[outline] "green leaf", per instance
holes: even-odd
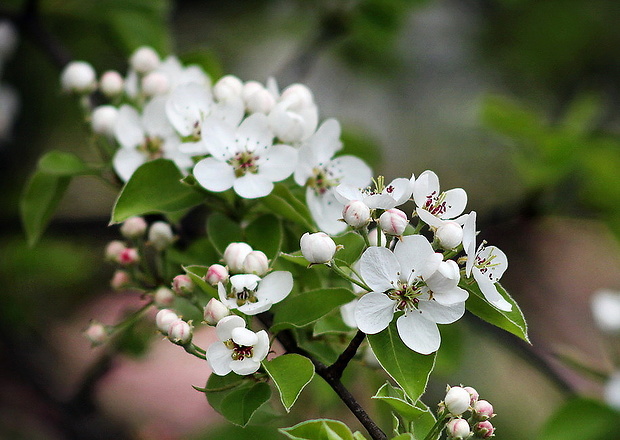
[[[297,252],[289,253],[282,253],[281,252],[280,257],[286,260],[296,264],[307,268],[309,266],[309,262],[305,259],[301,253],[301,251],[295,251]]]
[[[353,436],[354,440],[367,440],[367,438],[358,431],[357,431],[353,433]]]
[[[246,227],[245,232],[246,242],[251,245],[253,249],[263,251],[270,260],[274,260],[278,255],[282,246],[283,234],[283,229],[280,219],[273,215],[264,215],[257,218]]]
[[[306,228],[308,231],[315,232],[316,228],[310,220],[310,216],[305,216],[303,210],[300,211],[300,207],[296,205],[294,206],[282,197],[272,192],[271,194],[261,199],[262,203],[273,212],[285,218]],[[305,211],[307,211],[306,207]]]
[[[327,419],[318,419],[316,420],[309,420],[298,424],[292,427],[280,429],[280,432],[289,438],[295,440],[355,440],[351,431],[343,422]]]
[[[288,413],[304,388],[314,377],[314,366],[308,358],[297,354],[286,354],[277,357],[271,361],[267,361],[263,362],[263,366],[269,375],[273,380],[280,394],[282,403]]]
[[[207,236],[217,251],[222,255],[229,243],[243,241],[243,233],[241,228],[237,223],[221,213],[213,213],[207,220]]]
[[[274,306],[275,317],[271,331],[275,333],[285,328],[296,327],[303,327],[312,323],[338,307],[354,299],[355,295],[350,290],[343,288],[324,288],[305,292],[284,301]]]
[[[79,157],[71,153],[56,151],[51,151],[41,157],[38,163],[38,168],[40,172],[59,177],[70,177],[80,175],[93,174],[98,172],[97,170],[89,166]]]
[[[209,378],[205,390],[204,390],[210,405],[232,423],[241,426],[246,426],[253,414],[270,398],[271,392],[269,385],[264,382],[256,383],[246,377],[237,375],[232,372],[225,376],[219,376],[213,373]]]
[[[344,246],[344,248],[340,250],[335,254],[335,258],[344,261],[350,265],[356,262],[360,258],[361,254],[365,248],[365,242],[362,236],[355,232],[350,231],[342,235],[333,238],[336,244]]]
[[[415,438],[414,435],[410,433],[404,433],[392,438],[391,440],[416,440],[416,436]]]
[[[435,362],[435,353],[428,355],[422,355],[413,351],[403,344],[399,336],[394,321],[387,328],[379,333],[372,335],[368,335],[368,340],[373,351],[379,362],[383,368],[396,382],[402,389],[410,399],[414,402],[422,395],[426,388],[427,383]]]
[[[208,267],[202,266],[184,266],[183,269],[193,282],[197,286],[205,293],[210,297],[214,298],[219,299],[218,293],[216,288],[207,283],[204,279],[204,277],[207,273]]]
[[[32,246],[38,241],[58,206],[70,182],[70,178],[51,175],[37,170],[31,177],[22,195],[20,202],[20,212],[27,239],[29,245]]]
[[[165,213],[174,212],[190,208],[199,204],[204,200],[204,196],[192,188],[180,182],[183,176],[177,167],[172,161],[164,159],[157,159],[145,163],[136,170],[121,192],[115,204],[111,222],[116,223],[121,222],[132,216],[154,213]]]
[[[575,398],[570,400],[555,412],[547,421],[538,440],[607,440],[618,437],[617,433],[620,422],[620,414],[599,401],[583,398]]]
[[[503,311],[498,309],[492,305],[485,299],[476,282],[472,278],[469,280],[462,278],[458,286],[470,292],[470,296],[466,302],[466,308],[472,313],[485,321],[509,332],[528,342],[527,325],[523,314],[518,305],[510,296],[500,284],[496,282],[496,286],[499,292],[512,306],[512,311]]]
[[[352,328],[346,325],[343,320],[338,310],[333,312],[334,313],[330,313],[319,319],[315,324],[313,330],[313,335],[316,336],[324,334],[333,333],[347,333],[351,332]]]

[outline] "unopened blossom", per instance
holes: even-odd
[[[250,274],[254,274],[259,276],[263,276],[268,272],[269,268],[269,261],[266,255],[261,251],[254,250],[247,254],[242,264],[243,268],[243,273]]]
[[[269,114],[268,119],[270,128],[272,129],[276,137],[283,142],[290,143],[302,142],[307,139],[315,132],[318,122],[318,109],[314,101],[312,93],[305,85],[299,84],[293,84],[282,91],[277,102]]]
[[[250,274],[241,274],[230,276],[228,290],[222,283],[218,284],[218,292],[220,301],[231,309],[236,309],[248,315],[255,315],[263,312],[269,309],[272,305],[281,301],[288,296],[292,289],[293,285],[293,278],[291,273],[286,271],[274,271],[262,278],[256,275]]]
[[[149,72],[157,68],[160,62],[160,58],[156,51],[152,48],[147,46],[142,46],[134,51],[129,60],[130,65],[133,69],[139,73],[144,74]]]
[[[482,399],[477,401],[472,405],[474,416],[477,420],[486,420],[491,418],[495,415],[493,407],[488,401]]]
[[[226,375],[232,371],[240,375],[247,375],[255,373],[260,367],[262,361],[267,355],[269,351],[269,337],[264,329],[256,333],[246,328],[245,320],[236,314],[222,318],[216,325],[216,331],[219,341],[214,343],[208,348],[206,356],[209,364],[214,373],[221,376]]]
[[[153,293],[153,299],[156,305],[163,307],[171,306],[175,300],[175,295],[173,291],[167,287],[161,286]]]
[[[110,335],[107,326],[97,321],[92,320],[88,327],[84,332],[85,337],[90,341],[93,347],[100,345],[108,341]]]
[[[140,217],[131,217],[123,222],[120,228],[120,231],[123,237],[130,239],[135,239],[143,237],[146,232],[148,225],[144,218]]]
[[[306,202],[314,221],[322,231],[334,235],[346,229],[346,224],[341,221],[343,204],[337,200],[334,193],[337,186],[341,184],[347,184],[356,187],[366,187],[371,181],[371,170],[366,163],[357,157],[350,155],[333,157],[343,147],[340,140],[341,128],[337,120],[328,119],[321,124],[317,131],[300,145],[298,162],[294,175],[295,182],[301,186],[306,186]]]
[[[108,261],[117,261],[121,253],[127,248],[126,244],[122,241],[118,240],[113,240],[106,245],[105,252],[105,259]]]
[[[463,225],[469,215],[467,214],[459,216],[457,219],[451,220],[444,220],[434,215],[425,209],[418,207],[415,211],[421,220],[428,224],[435,235],[435,238],[439,244],[443,249],[450,250],[454,249],[462,243],[463,235]]]
[[[449,440],[463,440],[468,438],[471,433],[469,424],[466,420],[459,418],[452,418],[446,425],[446,432]]]
[[[620,411],[620,369],[611,374],[606,383],[604,387],[604,399],[607,404],[616,410]]]
[[[126,248],[120,252],[115,261],[124,266],[128,266],[136,264],[140,261],[140,256],[138,250],[134,248]]]
[[[397,311],[405,312],[397,320],[398,334],[407,346],[418,353],[427,354],[434,352],[439,348],[441,339],[437,324],[447,324],[457,321],[464,313],[464,302],[469,294],[457,286],[460,278],[458,265],[453,260],[443,261],[443,255],[435,252],[426,238],[419,235],[404,236],[397,244],[393,252],[383,247],[369,247],[360,258],[360,271],[363,279],[373,291],[360,298],[355,315],[359,329],[368,334],[378,333],[387,327]]]
[[[214,286],[220,283],[224,283],[228,281],[229,275],[228,269],[226,267],[219,264],[214,264],[209,267],[205,276],[205,281]]]
[[[455,416],[459,416],[461,415],[470,408],[471,400],[471,396],[467,390],[462,387],[458,386],[454,386],[449,388],[444,399],[445,406],[450,413]]]
[[[233,242],[228,245],[225,250],[223,256],[224,263],[225,263],[231,273],[243,273],[244,271],[243,263],[244,263],[246,257],[253,251],[252,247],[248,244],[243,242]]]
[[[145,96],[150,97],[158,95],[163,95],[167,93],[170,89],[170,85],[166,76],[162,73],[154,71],[156,72],[151,72],[142,78],[141,83],[141,87],[143,92]]]
[[[172,283],[172,288],[175,293],[180,296],[183,296],[187,294],[192,292],[195,286],[193,280],[187,275],[181,274],[174,277]]]
[[[148,233],[148,241],[155,249],[160,251],[165,249],[173,243],[175,238],[171,226],[166,222],[162,221],[158,221],[151,224]]]
[[[83,61],[74,61],[67,64],[63,70],[61,76],[61,85],[65,91],[84,94],[83,93],[91,93],[96,87],[96,74],[94,69],[91,64]]]
[[[339,185],[335,191],[335,196],[342,204],[346,204],[354,200],[359,200],[365,203],[371,209],[390,209],[403,204],[409,200],[412,194],[414,175],[411,179],[401,178],[394,179],[387,185],[383,185],[383,179],[381,176],[376,183],[376,188],[363,188],[345,183]]]
[[[204,320],[207,324],[211,325],[215,325],[222,319],[227,316],[231,314],[229,309],[220,301],[212,297],[207,304],[204,309]]]
[[[124,80],[119,72],[111,70],[103,73],[100,78],[99,83],[99,88],[102,94],[108,97],[112,98],[120,95],[123,91],[124,84]]]
[[[371,220],[371,212],[369,207],[365,203],[360,200],[352,200],[344,206],[342,213],[342,217],[345,223],[355,229],[365,228]]]
[[[481,421],[475,424],[473,428],[473,431],[476,437],[476,438],[480,438],[484,439],[493,437],[495,429],[491,422],[487,420]]]
[[[124,270],[116,270],[114,273],[112,278],[110,282],[110,286],[114,289],[119,290],[123,288],[128,287],[131,283],[132,279],[128,272]]]
[[[300,246],[302,254],[306,260],[312,264],[318,264],[327,263],[332,260],[337,249],[337,246],[331,237],[323,232],[319,232],[315,233],[305,233],[300,240]]]
[[[470,395],[470,405],[472,405],[472,407],[477,400],[478,402],[479,396],[479,392],[478,394],[477,390],[472,387],[468,386],[464,387],[463,387]]]
[[[620,332],[620,291],[608,289],[599,289],[592,295],[591,302],[591,308],[594,320],[598,328],[604,332],[615,333]]]
[[[463,213],[467,203],[467,193],[461,188],[457,188],[442,192],[440,190],[439,180],[437,176],[434,172],[427,170],[422,173],[415,181],[413,185],[413,197],[417,206],[427,211],[433,215],[441,219],[454,219]]]
[[[213,87],[213,94],[216,99],[220,101],[224,101],[231,98],[240,98],[244,86],[242,81],[237,77],[233,75],[225,75],[216,82]]]
[[[379,226],[386,236],[401,236],[404,232],[409,222],[407,215],[402,211],[396,208],[391,208],[382,213],[378,221]]]
[[[467,277],[473,276],[485,298],[493,305],[500,310],[507,311],[512,310],[512,306],[499,292],[495,284],[497,283],[507,268],[508,263],[506,255],[498,248],[494,246],[486,246],[482,243],[476,250],[476,212],[472,211],[467,218],[463,227],[463,247],[467,255],[466,270]]]
[[[168,334],[167,332],[168,339],[172,342],[180,345],[184,345],[190,342],[192,338],[192,328],[190,324],[180,319],[171,323],[168,328]]]
[[[91,115],[91,127],[94,133],[100,134],[112,138],[114,135],[114,129],[118,116],[118,110],[116,107],[109,105],[102,105],[94,109]]]
[[[167,309],[160,309],[156,315],[156,326],[162,333],[166,335],[168,334],[168,330],[171,324],[176,321],[181,319],[173,310]]]

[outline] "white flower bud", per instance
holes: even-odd
[[[487,420],[476,423],[474,426],[474,432],[477,438],[481,438],[483,439],[493,437],[495,429],[493,425]]]
[[[243,264],[243,272],[249,274],[254,274],[260,276],[262,276],[266,274],[269,268],[269,261],[266,255],[261,251],[251,251],[245,258]]]
[[[244,83],[241,92],[241,97],[246,105],[251,96],[255,93],[261,90],[265,89],[263,85],[256,81],[249,81]]]
[[[182,274],[174,277],[172,284],[172,288],[177,295],[182,296],[192,292],[194,288],[194,284],[191,278],[187,275]]]
[[[96,89],[96,74],[91,64],[83,61],[74,61],[67,64],[63,70],[61,76],[61,83],[63,90],[76,93],[89,93]]]
[[[168,334],[168,330],[171,324],[176,321],[180,320],[180,317],[173,311],[169,309],[162,309],[157,313],[156,318],[156,325],[159,330],[166,335]]]
[[[458,416],[464,413],[470,407],[470,403],[471,397],[467,390],[459,386],[455,386],[450,388],[447,392],[444,401],[445,405],[449,412],[453,415]]]
[[[306,86],[302,84],[292,84],[283,91],[281,95],[280,100],[290,102],[289,108],[293,110],[298,110],[312,106],[314,103],[313,95],[310,89]]]
[[[163,95],[169,91],[169,82],[167,77],[163,73],[159,72],[151,72],[142,78],[141,84],[143,93],[147,96],[151,97],[158,95]]]
[[[180,319],[171,323],[168,329],[168,339],[172,342],[180,345],[184,345],[190,342],[192,338],[192,329],[190,325],[186,322]]]
[[[479,394],[473,387],[467,386],[466,387],[462,387],[470,394],[470,405],[474,406],[473,405],[479,398]]]
[[[92,346],[97,346],[107,342],[109,338],[109,334],[106,326],[99,322],[93,320],[90,323],[88,328],[84,332],[84,334],[89,341],[91,342]]]
[[[435,231],[435,236],[439,242],[440,246],[446,250],[450,250],[455,248],[461,244],[463,237],[463,229],[457,222],[447,221]]]
[[[207,324],[212,325],[216,325],[223,318],[230,315],[230,311],[223,303],[213,297],[207,304],[204,310],[204,320]]]
[[[150,47],[144,46],[137,49],[132,55],[129,62],[132,68],[139,73],[144,74],[152,71],[158,67],[160,62],[159,55]]]
[[[158,221],[153,223],[149,229],[148,238],[149,241],[156,250],[162,251],[174,242],[174,236],[171,227],[168,223],[162,221]]]
[[[154,292],[153,297],[155,303],[159,306],[169,306],[173,304],[175,299],[175,296],[173,291],[167,287],[161,286]]]
[[[370,208],[365,204],[361,201],[357,200],[353,200],[346,205],[343,210],[342,213],[344,221],[350,226],[356,229],[364,227],[370,222],[371,218],[370,212]]]
[[[379,218],[379,226],[384,233],[389,236],[398,236],[402,235],[409,222],[407,215],[402,211],[396,208],[392,208],[385,211]]]
[[[620,291],[617,291],[609,289],[600,289],[594,293],[591,299],[591,307],[594,319],[595,322],[599,329],[605,332],[614,333],[620,332]]]
[[[227,268],[219,264],[214,264],[209,267],[205,276],[205,281],[214,286],[221,282],[224,283],[228,280],[229,276]]]
[[[448,439],[458,440],[462,440],[468,438],[471,432],[469,424],[466,420],[459,418],[454,418],[449,421],[446,426],[446,432],[448,436]]]
[[[328,263],[332,260],[336,251],[336,245],[332,238],[323,232],[312,233],[306,233],[301,237],[300,242],[301,251],[304,258],[312,264]]]
[[[127,266],[136,264],[140,261],[140,257],[137,249],[133,248],[125,248],[118,256],[116,260],[120,265]]]
[[[116,71],[111,70],[105,72],[101,77],[99,83],[99,88],[102,94],[106,96],[111,98],[115,97],[119,95],[123,92],[124,84],[124,80],[120,74]]]
[[[128,286],[131,284],[131,278],[128,272],[121,270],[116,270],[110,282],[111,288],[118,290]]]
[[[246,107],[250,113],[261,113],[268,114],[272,110],[276,103],[275,99],[271,93],[267,90],[263,88],[263,89],[258,90],[250,96],[248,98],[246,102]]]
[[[220,101],[226,101],[227,99],[240,97],[244,86],[241,80],[237,77],[233,75],[227,75],[219,79],[213,88],[213,93],[216,99]]]
[[[132,217],[128,219],[121,225],[120,230],[121,234],[126,238],[131,239],[136,239],[142,237],[145,233],[148,226],[146,221],[141,217]]]
[[[126,248],[125,243],[119,240],[113,240],[106,245],[105,252],[105,259],[108,261],[117,261],[120,255]]]
[[[478,400],[473,404],[473,409],[476,420],[486,420],[494,416],[493,407],[488,401],[484,400]]]
[[[604,387],[604,399],[607,404],[616,410],[620,411],[620,371],[616,371],[611,374],[606,383]]]
[[[110,137],[114,137],[114,129],[118,115],[118,110],[116,107],[109,105],[103,105],[94,109],[91,115],[91,127],[93,132]]]
[[[228,245],[224,252],[223,259],[228,268],[231,273],[242,273],[244,270],[243,263],[247,255],[253,250],[249,244],[241,242],[233,242]]]

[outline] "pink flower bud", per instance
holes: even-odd
[[[446,432],[448,436],[448,439],[460,440],[465,439],[470,435],[470,428],[469,424],[466,420],[459,418],[454,418],[449,421],[446,426]]]
[[[110,97],[115,97],[119,95],[123,92],[124,81],[121,75],[116,71],[111,70],[106,72],[100,77],[99,87],[101,91],[105,96]]]
[[[229,274],[227,268],[219,264],[214,264],[209,267],[205,276],[205,281],[214,286],[221,282],[224,283],[228,280]]]
[[[233,242],[228,245],[224,252],[223,259],[228,268],[231,273],[243,273],[244,270],[243,265],[245,259],[249,253],[253,250],[249,244],[241,242]]]
[[[121,270],[116,270],[110,282],[111,288],[118,290],[126,287],[130,285],[132,280],[128,272]]]
[[[173,311],[169,309],[162,309],[157,313],[156,318],[156,325],[159,330],[167,336],[170,325],[174,322],[180,320],[180,317]]]
[[[355,200],[348,203],[344,208],[342,212],[343,218],[346,223],[350,226],[356,229],[364,227],[369,223],[371,218],[370,213],[370,208],[365,204],[363,202],[358,200]]]
[[[153,223],[149,229],[148,238],[149,242],[156,250],[161,251],[165,249],[172,244],[174,240],[174,236],[171,227],[168,223],[162,221],[158,221]]]
[[[155,291],[153,295],[154,302],[159,306],[169,306],[174,303],[175,297],[174,292],[166,287],[162,286]]]
[[[108,261],[118,261],[120,254],[127,248],[124,242],[117,240],[115,240],[108,243],[105,250],[105,259]]]
[[[177,295],[182,296],[192,292],[194,288],[194,284],[191,278],[187,275],[180,274],[176,276],[173,280],[172,284],[172,288]]]
[[[473,408],[474,414],[477,420],[486,420],[494,416],[493,410],[493,406],[489,402],[485,400],[479,400],[474,403]]]
[[[210,325],[216,325],[223,318],[230,315],[230,311],[223,303],[216,299],[212,298],[205,307],[204,312],[204,321]]]
[[[459,416],[469,409],[471,399],[470,395],[467,390],[458,386],[449,388],[444,399],[446,407],[452,415]]]
[[[120,230],[121,234],[126,238],[131,239],[136,239],[142,237],[145,233],[148,226],[145,220],[141,217],[132,217],[128,219],[121,225]]]
[[[141,82],[142,90],[145,95],[150,97],[158,95],[163,95],[169,91],[169,82],[167,77],[163,73],[159,72],[151,72],[144,76]]]
[[[236,98],[240,97],[243,89],[243,84],[241,80],[237,77],[233,75],[226,75],[216,82],[213,88],[213,93],[216,99],[220,101],[226,101],[227,99]]]
[[[473,406],[473,405],[479,398],[479,393],[472,387],[467,386],[463,388],[469,393],[471,398],[470,401],[470,405]]]
[[[300,245],[302,254],[306,260],[312,264],[328,263],[332,260],[336,251],[336,245],[332,238],[323,232],[312,233],[305,233],[300,240]]]
[[[184,345],[190,342],[192,338],[192,329],[190,325],[186,322],[180,319],[171,323],[168,328],[168,338],[170,341],[180,345]]]
[[[118,255],[117,262],[123,266],[127,266],[135,264],[139,262],[140,258],[137,249],[133,248],[126,248]]]
[[[65,91],[82,94],[89,93],[95,90],[96,86],[96,74],[91,64],[83,61],[73,61],[66,65],[61,75],[61,85]]]
[[[266,255],[261,251],[253,251],[248,254],[244,260],[243,265],[243,272],[249,274],[255,274],[259,276],[262,276],[266,274],[269,268],[269,261]]]
[[[84,334],[91,343],[93,347],[100,345],[108,341],[109,337],[109,333],[107,327],[101,323],[95,321],[91,321],[88,328],[84,332]]]
[[[440,246],[447,250],[454,249],[461,244],[463,237],[463,229],[459,224],[455,222],[450,221],[446,222],[435,231],[435,236],[439,242]]]
[[[132,55],[129,61],[132,68],[138,72],[138,73],[145,74],[152,71],[157,68],[160,62],[159,55],[150,47],[144,46],[137,49]]]
[[[116,107],[109,105],[103,105],[94,109],[91,115],[91,128],[95,133],[110,137],[110,138],[114,136],[114,129],[118,115],[118,110]]]
[[[474,426],[474,431],[475,435],[479,438],[489,438],[493,436],[495,429],[491,422],[487,420],[478,422]]]
[[[392,208],[385,211],[379,218],[379,226],[384,233],[389,236],[398,236],[402,235],[406,228],[409,223],[409,220],[404,212],[396,208]]]

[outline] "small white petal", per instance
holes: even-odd
[[[119,110],[114,129],[114,133],[116,138],[123,148],[132,148],[137,146],[144,142],[145,135],[140,116],[136,109],[128,105],[123,105]]]
[[[466,269],[466,273],[467,277],[471,277],[471,271],[475,262],[476,240],[476,219],[477,215],[475,211],[472,211],[467,218],[463,226],[463,247],[465,252],[467,256]]]
[[[244,319],[237,315],[230,315],[221,319],[216,326],[216,333],[220,341],[226,341],[232,338],[232,333],[235,328],[245,328],[246,324]]]
[[[443,305],[435,301],[420,301],[418,305],[420,311],[422,311],[423,317],[438,324],[449,324],[455,322],[463,316],[465,311],[465,301],[449,305]]]
[[[231,368],[236,374],[241,375],[249,375],[255,373],[260,367],[260,362],[258,362],[252,358],[245,358],[242,360],[233,360],[231,363]]]
[[[238,307],[237,308],[239,311],[247,315],[255,315],[261,313],[270,309],[272,305],[272,302],[266,299],[263,299],[253,303],[249,302]]]
[[[152,99],[144,108],[142,118],[142,123],[146,133],[150,136],[154,137],[156,136],[162,138],[174,135],[174,129],[167,118],[165,111],[166,105],[166,98],[162,96]]]
[[[455,188],[445,192],[445,201],[446,209],[445,213],[441,215],[441,218],[446,219],[451,219],[456,217],[462,214],[467,204],[467,195],[465,191],[461,188]]]
[[[465,290],[458,287],[453,288],[448,290],[439,291],[434,291],[433,298],[439,303],[443,305],[450,305],[465,301],[469,297],[469,293]]]
[[[500,310],[507,311],[512,310],[512,305],[500,295],[495,285],[488,277],[481,273],[477,267],[474,267],[472,270],[473,275],[481,291],[487,300],[496,307]]]
[[[333,188],[318,196],[312,188],[308,187],[306,190],[306,202],[313,219],[320,230],[330,235],[335,235],[345,230],[347,227],[346,223],[338,220],[342,218],[342,213],[343,205],[335,197]]]
[[[203,119],[210,114],[213,101],[210,93],[206,87],[198,84],[187,84],[176,87],[170,94],[166,103],[165,111],[168,118],[171,123],[181,136],[189,136],[199,127]]]
[[[372,171],[368,165],[361,159],[355,156],[346,155],[335,158],[328,163],[326,167],[327,172],[335,179],[341,183],[351,185],[357,188],[366,187],[371,183],[372,177]]]
[[[441,227],[445,223],[441,219],[432,214],[428,211],[422,208],[416,208],[416,212],[420,219],[430,226],[437,228]]]
[[[287,271],[274,271],[265,276],[259,283],[256,293],[256,297],[260,299],[266,299],[274,304],[279,302],[288,296],[292,289],[293,285],[293,278],[291,273]]]
[[[396,204],[395,206],[399,206],[405,203],[412,195],[413,189],[413,185],[409,179],[402,178],[395,179],[387,185],[383,192],[388,194],[395,200]]]
[[[406,346],[415,351],[421,354],[429,354],[438,350],[441,342],[441,338],[438,327],[435,323],[424,318],[421,313],[414,311],[402,316],[397,319],[397,327],[399,335]]]
[[[502,276],[508,266],[508,261],[505,253],[495,246],[485,246],[476,256],[476,261],[484,260],[489,261],[490,265],[486,267],[486,272],[483,274],[488,277],[493,282],[497,282]]]
[[[439,195],[440,186],[439,185],[439,180],[436,174],[430,170],[426,170],[415,180],[413,188],[413,197],[415,202],[418,207],[423,207],[427,200],[427,196],[434,194],[435,196]]]
[[[195,177],[199,184],[208,190],[216,192],[221,192],[230,189],[233,185],[235,181],[234,168],[227,163],[219,161],[211,157],[207,157],[196,164],[193,170],[194,177]]]
[[[260,362],[266,357],[269,351],[270,346],[269,345],[269,336],[265,330],[262,330],[256,333],[258,340],[253,348],[253,359]]]
[[[418,276],[422,270],[428,266],[428,261],[435,253],[431,245],[425,237],[420,235],[411,235],[403,237],[397,244],[394,250],[394,254],[402,271],[400,278],[408,281],[412,273]]]
[[[285,179],[293,173],[297,164],[297,150],[294,148],[287,145],[275,145],[270,148],[262,155],[257,163],[259,170],[259,174],[273,182],[277,182]]]
[[[352,200],[364,200],[364,195],[359,187],[344,183],[337,186],[335,190],[335,197],[344,205],[348,204]]]
[[[208,363],[215,374],[223,376],[231,372],[232,354],[232,350],[228,349],[222,342],[214,342],[208,349],[206,355]]]
[[[234,180],[233,187],[236,193],[243,198],[251,199],[264,197],[270,194],[273,189],[273,182],[267,178],[259,174],[254,174],[248,173],[241,177]]]
[[[363,254],[360,260],[360,269],[361,275],[366,284],[375,292],[383,292],[395,288],[395,284],[399,278],[399,271],[400,265],[395,254],[385,247],[370,246]]]
[[[238,345],[243,346],[253,346],[258,342],[258,338],[256,334],[252,331],[244,327],[236,327],[232,329],[231,335],[231,339]]]
[[[146,161],[146,157],[136,149],[130,148],[121,148],[116,151],[113,160],[113,164],[115,171],[121,179],[125,182],[129,180],[136,169]]]
[[[385,329],[393,319],[395,301],[391,299],[383,293],[371,292],[360,298],[355,311],[355,320],[359,329],[365,333],[370,334],[375,334]]]

